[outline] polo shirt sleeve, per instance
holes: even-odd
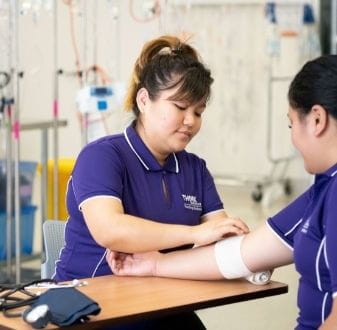
[[[287,246],[292,249],[294,245],[294,237],[300,227],[303,220],[304,213],[308,205],[311,198],[311,188],[305,192],[274,216],[268,219],[267,223],[272,230],[282,241]]]
[[[204,160],[202,160],[203,180],[203,197],[202,206],[203,204],[202,216],[207,214],[208,213],[220,210],[224,209],[223,208],[223,204],[216,189],[214,181],[212,176],[206,166],[206,164]]]
[[[82,150],[77,159],[72,175],[72,185],[76,201],[79,206],[87,199],[99,196],[108,196],[122,200],[123,182],[122,178],[123,168],[120,155],[118,153],[111,144],[102,142],[100,143],[94,143],[87,146]]]
[[[324,248],[325,249],[324,254],[326,257],[326,263],[330,273],[331,285],[332,292],[334,299],[337,295],[337,177],[331,188],[327,197],[327,201],[325,209],[326,218],[325,227],[325,236],[326,240]]]

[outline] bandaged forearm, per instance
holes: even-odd
[[[217,242],[214,247],[214,250],[216,262],[219,269],[224,278],[228,279],[245,278],[249,281],[255,284],[265,284],[269,282],[271,275],[271,271],[265,271],[261,272],[253,273],[248,269],[243,260],[241,253],[241,244],[244,236],[233,236]]]

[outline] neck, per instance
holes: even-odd
[[[138,118],[135,129],[138,134],[146,146],[147,147],[158,162],[159,164],[163,166],[169,154],[161,152],[155,147],[153,143],[151,143],[153,139],[147,133],[145,128],[142,122]]]
[[[335,135],[331,135],[326,137],[323,147],[322,145],[320,146],[318,154],[316,155],[316,159],[317,159],[320,165],[320,173],[324,172],[330,168],[337,163],[337,134]]]

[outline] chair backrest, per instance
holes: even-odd
[[[43,234],[45,250],[45,254],[46,260],[41,266],[41,279],[50,278],[54,275],[55,269],[55,262],[59,259],[60,249],[64,246],[65,242],[65,226],[66,222],[58,220],[48,220],[43,223]]]

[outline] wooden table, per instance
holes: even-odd
[[[73,328],[92,329],[108,325],[115,325],[152,317],[165,316],[173,313],[190,311],[222,305],[240,302],[287,293],[289,288],[286,284],[275,282],[262,286],[253,285],[245,280],[196,281],[151,277],[126,277],[105,276],[88,279],[89,286],[78,288],[98,303],[102,309],[100,314],[92,317],[90,322]],[[32,329],[20,318],[7,318],[0,314],[0,329]],[[51,325],[46,329],[53,329],[57,326]]]

